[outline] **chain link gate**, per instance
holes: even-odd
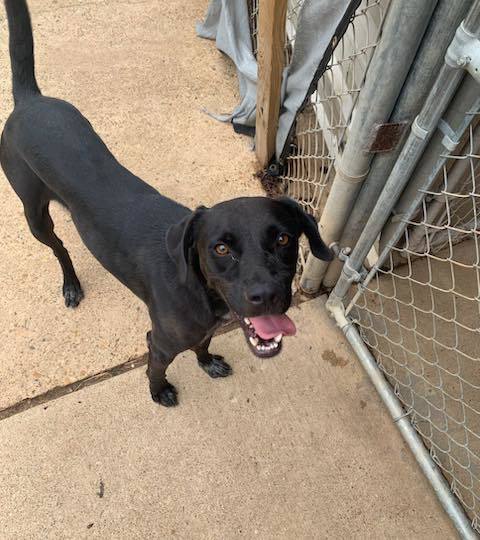
[[[437,45],[440,63],[419,100],[415,121],[405,122],[407,135],[398,138],[387,152],[398,146],[394,162],[384,173],[381,186],[363,209],[365,224],[357,225],[362,235],[345,250],[346,244],[336,244],[335,249],[343,264],[341,275],[326,304],[350,342],[440,500],[463,538],[476,538],[480,530],[480,222],[480,104],[478,83],[468,74],[463,78],[465,68],[478,80],[479,59],[480,1],[459,1],[454,9],[449,1],[434,0],[426,23],[432,40],[438,28],[451,26],[451,34],[470,9],[462,30],[452,42],[444,64],[443,56],[452,36],[447,36],[444,47]],[[352,136],[352,122],[377,48],[385,37],[385,22],[396,0],[364,0],[359,6],[307,106],[297,116],[294,138],[277,184],[270,194],[282,192],[297,200],[320,221],[346,145]],[[302,2],[289,1],[286,28],[286,60],[295,44],[295,23]],[[252,38],[255,49],[259,0],[250,0]],[[398,81],[399,102],[415,78]],[[304,270],[308,247],[302,246],[299,263],[300,274]],[[414,52],[412,62],[421,55],[424,62],[433,62],[427,51]],[[369,142],[364,140],[357,153],[364,152]],[[446,12],[451,20],[440,21]]]
[[[470,516],[474,527],[480,532],[480,251],[480,162],[478,133],[470,125],[468,140],[462,153],[448,154],[438,184],[424,191],[420,210],[413,218],[403,217],[406,229],[401,240],[388,249],[387,259],[367,280],[359,283],[359,294],[346,310],[359,328],[362,338],[374,355],[378,365],[390,383],[414,426]],[[480,112],[475,110],[472,115],[479,116]]]
[[[478,68],[472,65],[464,79],[460,68],[465,66],[461,44],[465,34],[480,51],[480,3],[476,2],[447,50],[444,65],[421,110],[412,125],[412,130],[351,255],[344,249],[340,254],[344,264],[341,276],[328,301],[330,309],[345,330],[361,337],[362,343],[352,343],[364,366],[373,370],[375,379],[381,372],[390,385],[383,390],[401,409],[393,414],[396,421],[407,420],[406,431],[413,429],[411,447],[420,464],[429,457],[438,466],[437,475],[431,482],[463,538],[473,538],[480,529],[480,367],[480,251],[478,247],[480,228],[477,218],[480,207],[480,189],[478,185],[480,167],[479,140],[480,100]],[[379,255],[369,272],[362,268],[365,258],[378,238]],[[423,468],[426,475],[430,470],[424,462]]]

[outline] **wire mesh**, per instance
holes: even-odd
[[[451,243],[455,244],[462,241],[471,229],[475,227],[477,213],[479,209],[476,204],[472,204],[471,187],[471,179],[480,172],[478,163],[473,163],[464,156],[477,155],[480,151],[480,126],[474,121],[470,127],[468,139],[464,146],[462,156],[451,159],[448,165],[444,167],[433,191],[425,192],[425,197],[419,216],[423,214],[427,216],[426,224],[422,227],[417,227],[410,239],[410,250],[422,252],[427,244],[432,252],[440,251],[445,248]],[[448,223],[448,229],[444,228],[443,223]],[[474,165],[474,171],[468,170]]]
[[[370,61],[374,51],[380,40],[383,24],[390,0],[363,0],[338,45],[309,103],[297,117],[295,132],[290,154],[286,160],[281,187],[282,191],[298,201],[310,213],[319,219],[328,193],[329,186],[335,175],[335,160],[340,156],[344,143],[348,137],[348,129],[358,96],[363,86]],[[293,27],[299,12],[298,9],[289,9],[289,21]],[[302,245],[299,264],[302,268],[308,253],[306,245]],[[294,32],[290,31],[289,41],[294,44]],[[289,32],[287,23],[287,36]]]
[[[350,314],[358,326],[365,342],[369,346],[435,461],[441,468],[472,520],[473,527],[480,532],[480,222],[480,172],[479,133],[473,122],[464,149],[456,155],[449,155],[439,183],[430,191],[426,192],[421,209],[407,224],[403,241],[389,251],[389,259],[360,290]]]
[[[252,48],[254,56],[257,57],[258,45],[257,34],[258,36],[258,18],[259,8],[258,4],[259,0],[247,0],[247,4],[249,16],[249,20],[250,32],[252,43]]]
[[[286,27],[286,41],[285,45],[286,57],[286,65],[290,62],[294,44],[299,13],[303,4],[304,0],[288,0],[287,4]],[[258,29],[259,7],[259,0],[247,0],[249,19],[250,32],[252,43],[252,48],[254,56],[257,57],[258,49]]]
[[[285,64],[287,65],[291,62],[298,24],[298,18],[304,2],[304,0],[288,0],[287,6],[285,46]]]

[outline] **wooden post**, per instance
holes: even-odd
[[[256,155],[262,167],[266,167],[275,153],[275,142],[279,116],[282,73],[284,66],[285,28],[286,22],[287,0],[259,0],[258,29],[258,50],[257,54],[258,70],[257,104],[256,121]]]

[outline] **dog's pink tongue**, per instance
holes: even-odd
[[[263,339],[269,340],[280,334],[288,336],[296,335],[296,327],[292,320],[287,315],[283,314],[284,315],[271,315],[251,318],[250,320],[258,336],[259,336]]]

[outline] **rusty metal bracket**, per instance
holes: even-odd
[[[405,129],[410,122],[404,121],[403,122],[375,124],[372,129],[371,136],[366,151],[372,153],[380,153],[392,151],[396,148],[405,132]]]

